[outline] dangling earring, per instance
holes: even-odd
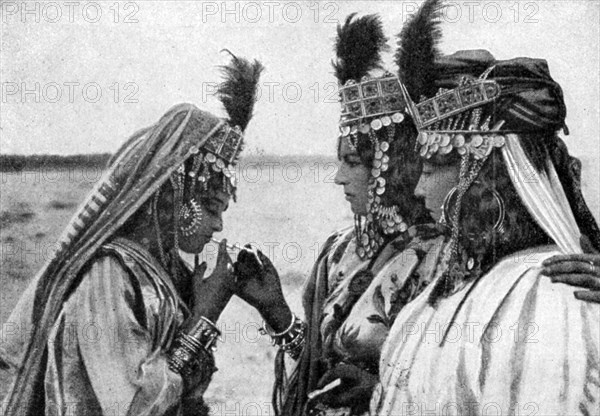
[[[399,208],[397,205],[394,205],[390,207],[383,206],[379,206],[378,221],[380,226],[385,234],[394,234],[398,232],[403,232],[407,230],[407,225],[399,214],[398,212]]]
[[[450,212],[450,202],[454,194],[457,190],[457,187],[455,185],[448,193],[444,199],[441,207],[442,211],[442,214],[439,220],[440,224],[450,227],[452,226],[452,218]]]
[[[493,231],[501,234],[505,232],[504,222],[506,213],[504,200],[498,192],[494,189],[489,189],[497,204],[499,211],[498,216],[493,226]],[[451,212],[450,207],[451,201],[458,188],[455,185],[449,192],[445,198],[442,205],[442,213],[439,223],[449,227],[453,227],[455,220],[450,213]]]
[[[202,211],[199,205],[195,199],[191,198],[189,201],[182,206],[179,212],[179,230],[183,236],[187,237],[194,234],[198,229],[200,225],[202,218]]]

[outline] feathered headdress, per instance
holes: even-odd
[[[343,26],[338,25],[337,32],[337,39],[335,45],[335,49],[337,61],[333,63],[335,74],[340,84],[343,85],[349,80],[359,81],[363,76],[367,75],[370,70],[381,68],[382,61],[380,53],[388,48],[386,35],[384,35],[383,26],[379,16],[375,15],[369,15],[355,19],[355,13],[348,16]]]
[[[436,92],[435,83],[436,76],[435,61],[440,55],[438,45],[441,39],[440,19],[443,6],[443,0],[426,0],[418,11],[404,26],[398,37],[398,48],[395,54],[395,60],[399,70],[399,76],[413,100],[418,100],[421,95],[429,95]]]
[[[237,57],[228,50],[223,50],[231,55],[232,59],[230,64],[221,67],[225,80],[218,88],[217,93],[228,115],[230,126],[239,126],[242,131],[245,130],[251,118],[256,98],[257,87],[260,76],[264,68],[260,62],[256,60],[252,63],[245,59]]]
[[[370,140],[374,155],[372,177],[369,183],[368,214],[363,217],[356,215],[357,255],[364,259],[372,257],[380,248],[384,242],[384,235],[388,236],[406,231],[407,226],[397,206],[382,205],[381,197],[385,194],[387,180],[391,171],[389,162],[395,148],[396,128],[404,119],[405,103],[399,79],[395,74],[384,70],[382,74],[375,74],[370,71],[383,69],[381,53],[388,48],[381,21],[378,15],[368,15],[357,19],[352,13],[337,30],[337,39],[335,44],[336,60],[333,65],[340,86],[339,91],[342,112],[340,122],[341,135],[351,147],[356,149],[360,140]],[[378,138],[376,131],[380,131]]]
[[[206,154],[206,161],[215,164],[215,170],[224,172],[229,177],[233,178],[231,171],[243,147],[243,133],[252,117],[253,110],[257,94],[257,88],[260,76],[265,67],[257,60],[252,62],[236,56],[229,51],[225,49],[232,57],[230,64],[220,67],[225,79],[217,88],[217,93],[227,113],[227,122],[220,131],[216,133],[213,137],[203,148],[211,154]]]

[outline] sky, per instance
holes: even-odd
[[[213,91],[220,79],[219,66],[228,63],[228,55],[220,50],[226,48],[238,55],[258,59],[267,67],[261,82],[261,96],[255,108],[255,116],[246,133],[248,153],[291,154],[334,154],[339,114],[335,80],[331,68],[336,27],[350,13],[380,13],[392,47],[402,24],[421,1],[298,1],[228,2],[155,1],[111,2],[37,2],[5,1],[1,2],[0,117],[0,153],[5,154],[71,154],[112,152],[135,130],[153,123],[171,106],[181,102],[191,102],[218,115],[225,115]],[[443,38],[442,49],[446,54],[461,49],[487,49],[500,59],[522,56],[546,58],[553,78],[563,86],[568,110],[567,123],[572,134],[565,139],[574,154],[600,158],[599,76],[600,1],[450,1],[442,22]],[[392,61],[392,50],[383,57],[389,70],[396,71]]]

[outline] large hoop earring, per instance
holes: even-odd
[[[499,210],[498,217],[493,226],[493,230],[501,234],[505,232],[504,223],[506,214],[505,205],[504,201],[500,194],[494,189],[488,190],[491,192],[498,206]],[[442,207],[442,215],[439,221],[440,223],[449,227],[453,227],[454,225],[452,217],[450,213],[450,204],[453,196],[456,192],[458,188],[455,185],[448,193],[443,202]]]
[[[194,234],[198,229],[200,225],[202,218],[202,212],[201,208],[195,199],[191,198],[189,201],[182,206],[179,212],[179,230],[183,236],[187,237]]]
[[[450,212],[449,214],[450,206],[449,208],[451,198],[457,190],[457,186],[454,186],[448,193],[444,199],[442,206],[442,214],[439,223],[448,227],[452,227],[452,218]]]

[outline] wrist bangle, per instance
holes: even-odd
[[[189,332],[180,331],[174,341],[171,349],[168,355],[168,365],[170,370],[184,377],[198,376],[199,371],[202,380],[208,379],[214,371],[214,358],[211,352],[215,349],[214,345],[220,334],[220,332],[214,324],[205,317],[201,317],[195,324]]]
[[[297,318],[297,317],[292,311],[292,317],[291,322],[287,329],[279,333],[275,333],[272,327],[270,327],[263,319],[263,326],[262,330],[272,338],[282,337],[289,333],[293,328],[296,322]]]
[[[278,333],[274,333],[272,329],[265,322],[262,331],[264,333],[270,335],[273,345],[277,345],[282,350],[286,352],[291,358],[296,359],[299,357],[304,347],[306,340],[306,324],[294,314],[292,314],[292,323],[285,331]]]

